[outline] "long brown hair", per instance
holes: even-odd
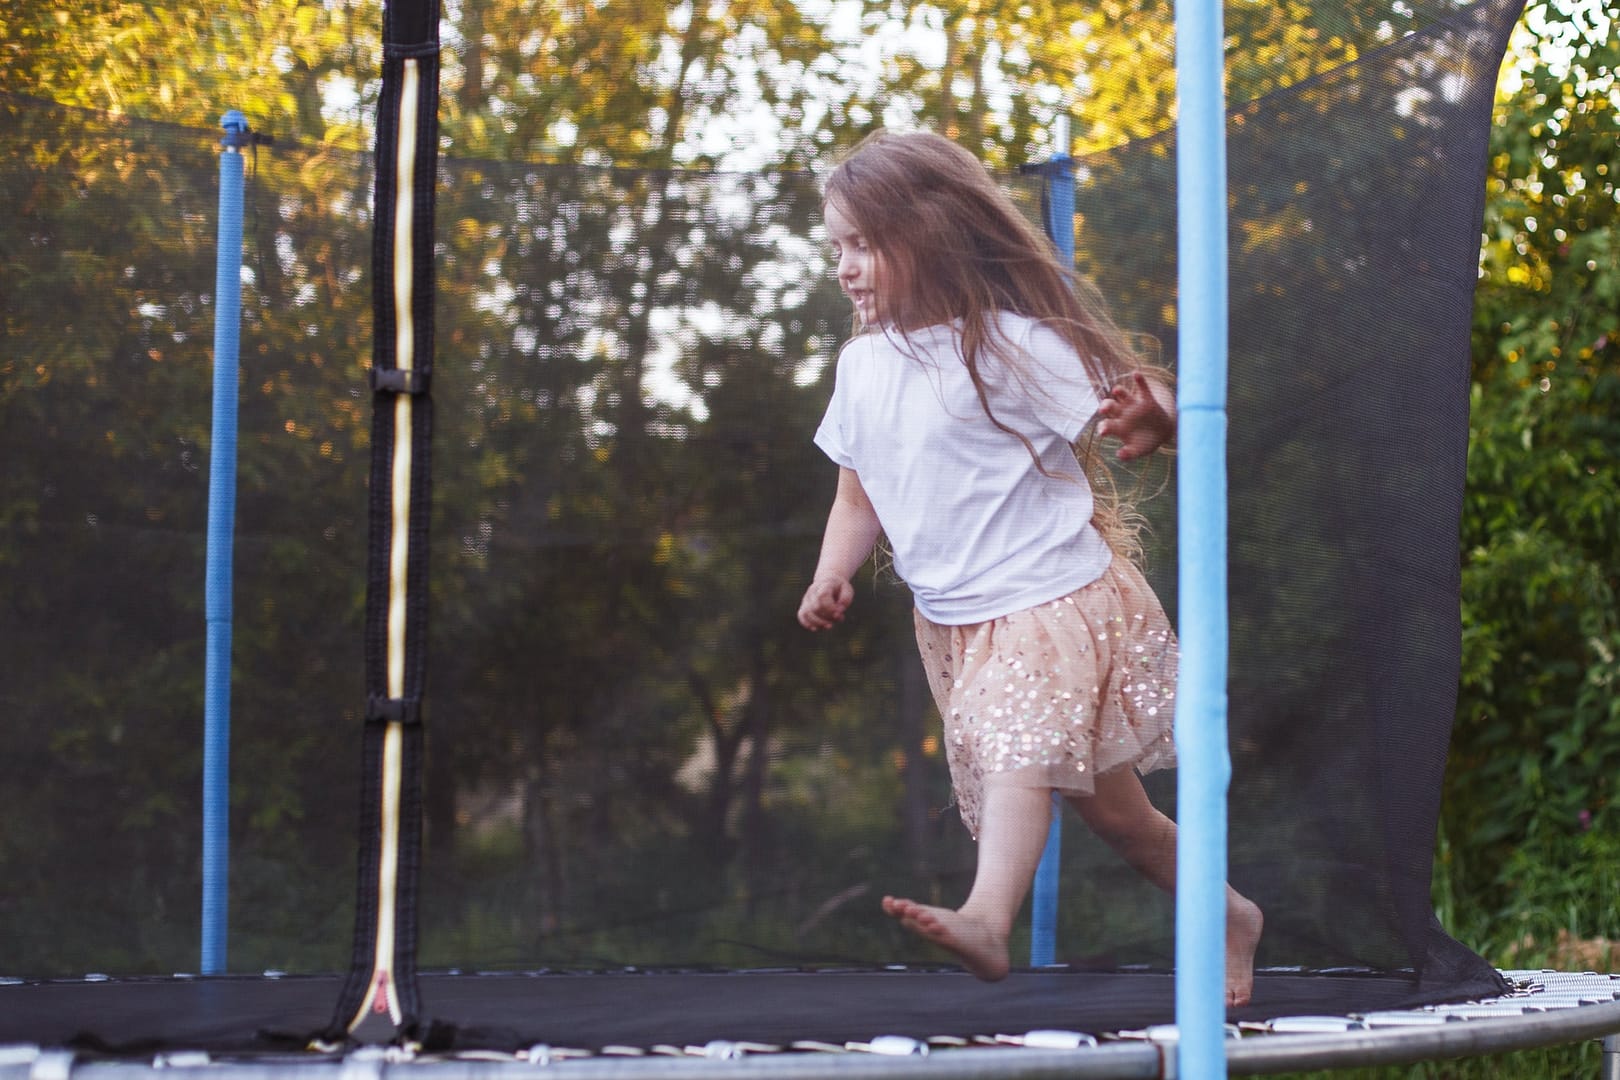
[[[1112,321],[1095,290],[1062,264],[1053,243],[1024,215],[986,169],[964,148],[933,132],[895,133],[881,130],[865,138],[836,165],[825,182],[824,199],[856,226],[878,258],[885,333],[904,339],[906,331],[955,322],[960,326],[962,356],[988,420],[1023,444],[1044,474],[1030,439],[993,415],[981,366],[989,355],[1020,379],[1029,377],[1014,350],[997,331],[997,313],[1006,311],[1040,321],[1062,337],[1075,351],[1101,398],[1126,374],[1147,367]],[[1094,523],[1117,554],[1138,560],[1140,519],[1119,495],[1111,473],[1088,437],[1075,452],[1094,489]]]

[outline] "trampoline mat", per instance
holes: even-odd
[[[541,1043],[593,1051],[609,1046],[693,1045],[721,1039],[787,1046],[800,1041],[842,1043],[898,1034],[917,1038],[1012,1033],[1051,1028],[1094,1033],[1133,1030],[1174,1020],[1174,979],[1170,974],[1079,971],[1016,972],[1002,983],[988,984],[957,970],[801,971],[425,974],[420,977],[425,1042],[431,1050],[520,1050]],[[343,980],[334,976],[144,978],[23,983],[0,987],[0,1041],[130,1056],[172,1048],[245,1053],[298,1046],[329,1023]],[[1233,1021],[1295,1015],[1356,1013],[1432,1004],[1408,977],[1374,974],[1334,975],[1261,972],[1251,1005],[1229,1013]]]

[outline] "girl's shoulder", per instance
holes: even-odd
[[[881,331],[868,329],[854,334],[840,346],[837,356],[837,366],[840,371],[863,367],[892,351],[892,346],[885,340],[885,336]]]
[[[1031,366],[1037,371],[1067,371],[1079,362],[1079,355],[1070,341],[1051,321],[1009,311],[1000,311],[992,325],[997,353],[1005,350],[1008,361],[1016,366]]]
[[[960,329],[947,324],[925,327],[914,330],[900,330],[888,327],[877,327],[861,331],[846,340],[839,350],[839,363],[868,361],[874,359],[884,360],[899,357],[929,361],[956,350]]]
[[[995,324],[999,332],[1008,337],[1020,341],[1026,339],[1033,330],[1041,325],[1041,320],[1031,316],[1003,309],[995,313]]]
[[[1042,393],[1073,401],[1099,400],[1105,392],[1087,361],[1055,321],[1004,311],[998,322],[997,331],[1005,345],[1004,361],[1022,384],[1039,388]]]
[[[1074,352],[1073,348],[1051,320],[1004,310],[997,313],[996,322],[997,332],[1005,341],[1021,351],[1048,354],[1055,352]]]

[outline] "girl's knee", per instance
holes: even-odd
[[[1098,837],[1114,846],[1131,845],[1154,841],[1168,832],[1173,834],[1174,824],[1145,799],[1110,799],[1099,793],[1089,796],[1071,796],[1068,800],[1086,824]]]
[[[1094,796],[1071,796],[1068,800],[1091,831],[1106,842],[1112,842],[1129,836],[1133,830],[1133,817],[1122,808]]]

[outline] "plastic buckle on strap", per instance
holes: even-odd
[[[427,372],[413,369],[379,368],[373,367],[368,375],[371,388],[374,392],[383,393],[426,394],[429,388],[430,377]]]
[[[1067,158],[1058,158],[1037,162],[1023,163],[1016,168],[1019,175],[1044,177],[1057,176],[1071,179],[1075,166],[1073,159]]]
[[[441,44],[437,41],[428,41],[413,43],[384,43],[384,60],[418,58],[436,56],[441,52]]]
[[[421,699],[410,698],[404,699],[384,697],[380,695],[369,695],[367,700],[366,719],[367,723],[400,723],[410,725],[418,724],[421,720]]]

